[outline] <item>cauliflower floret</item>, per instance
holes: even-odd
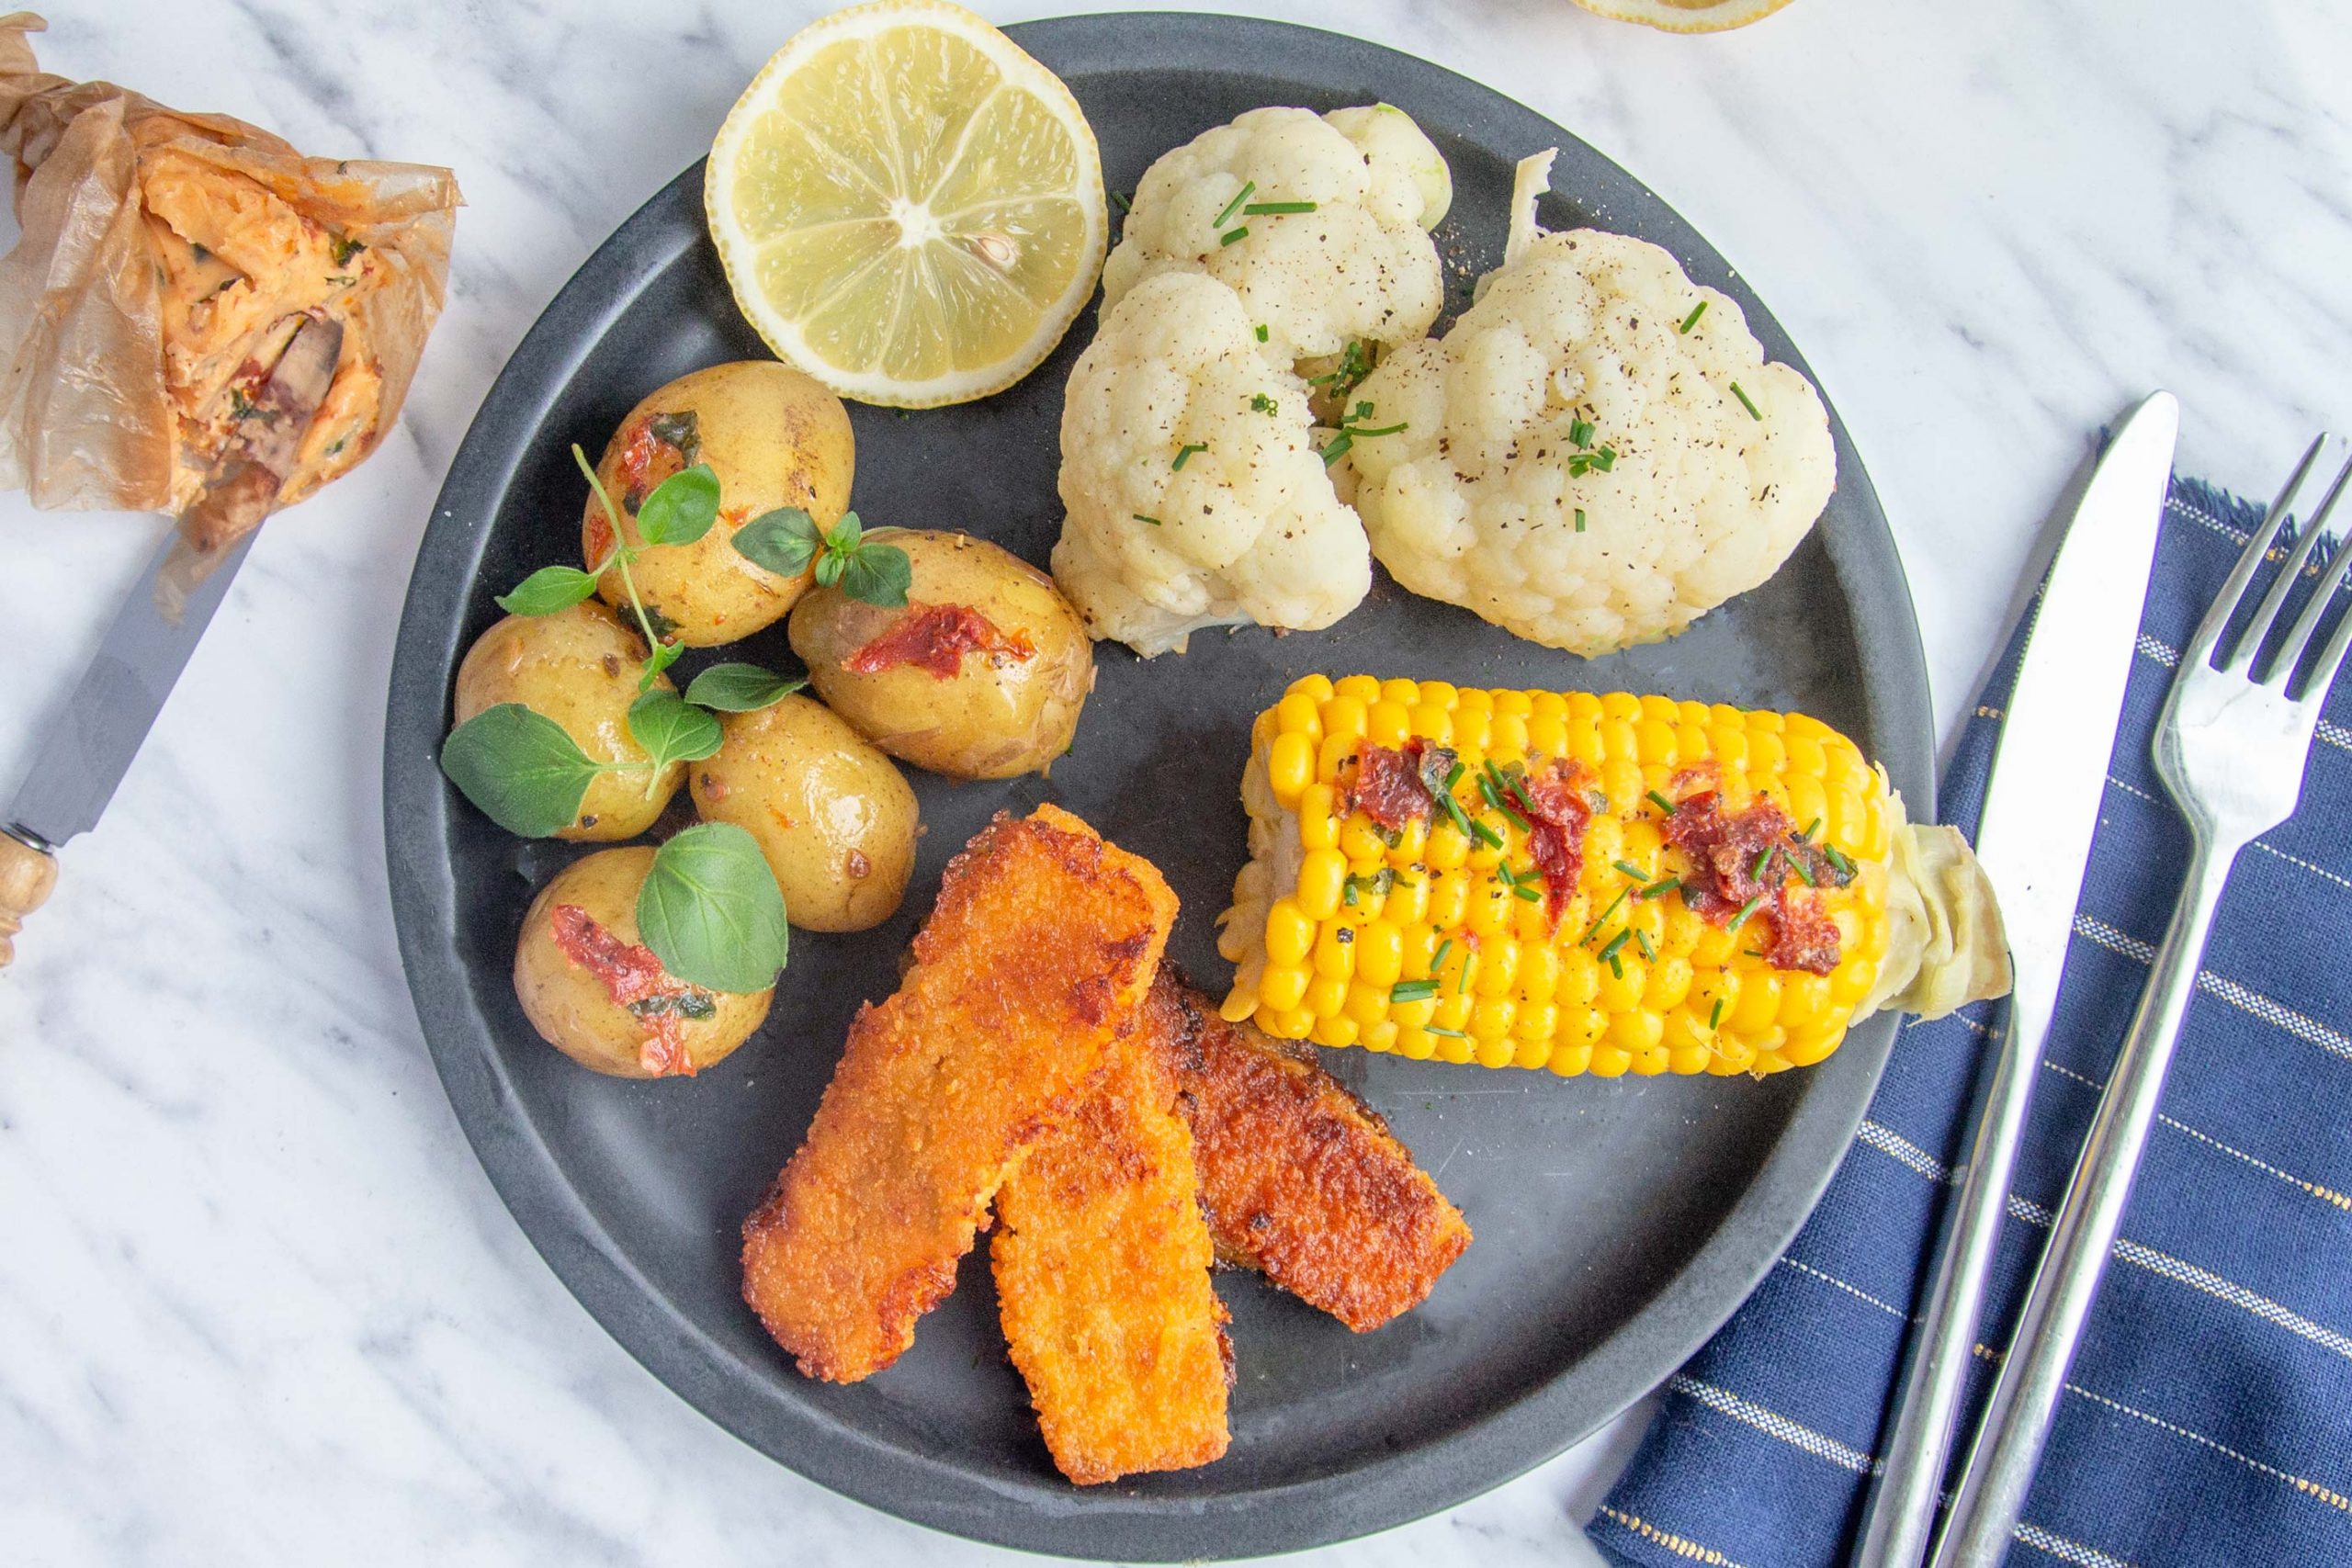
[[[1358,424],[1407,425],[1396,434],[1353,439],[1345,459],[1355,469],[1354,499],[1380,561],[1408,589],[1464,606],[1524,637],[1589,656],[1676,635],[1706,611],[1769,579],[1813,525],[1835,488],[1835,454],[1825,409],[1811,384],[1791,367],[1768,362],[1732,299],[1691,283],[1666,250],[1636,239],[1590,230],[1536,235],[1532,228],[1515,260],[1484,280],[1478,300],[1442,338],[1399,348],[1353,394],[1374,407]]]
[[[1423,337],[1442,304],[1442,268],[1429,232],[1451,205],[1451,179],[1445,161],[1409,117],[1390,106],[1374,104],[1319,116],[1301,107],[1254,109],[1159,157],[1144,175],[1102,276],[1106,307],[1150,278],[1170,272],[1205,273],[1237,292],[1251,325],[1265,329],[1260,352],[1281,367],[1339,355],[1358,339],[1390,346]],[[1310,203],[1311,212],[1249,212],[1250,206]]]
[[[1177,272],[1148,280],[1106,310],[1096,337],[1076,362],[1065,396],[1059,490],[1068,514],[1051,561],[1055,578],[1096,637],[1125,641],[1145,657],[1184,647],[1191,631],[1252,621],[1297,630],[1326,627],[1357,606],[1370,588],[1370,554],[1356,513],[1339,501],[1313,440],[1305,383],[1259,355],[1250,318],[1230,288],[1197,274]]]

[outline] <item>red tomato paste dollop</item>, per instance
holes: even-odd
[[[1035,647],[1023,634],[1001,632],[983,614],[969,606],[950,604],[912,605],[888,629],[851,653],[843,661],[843,669],[854,673],[874,673],[900,665],[914,665],[941,680],[958,674],[965,653],[978,651],[998,660],[1025,661],[1035,656]]]
[[[708,1017],[714,1007],[707,994],[673,979],[649,947],[621,942],[580,907],[559,904],[552,914],[553,936],[560,952],[600,980],[613,1001],[636,1016],[648,1032],[640,1055],[640,1066],[655,1076],[693,1076],[695,1069],[683,1038],[683,1024],[688,1017]]]

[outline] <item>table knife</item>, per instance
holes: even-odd
[[[2003,1030],[1988,1043],[1993,1061],[1905,1372],[1878,1482],[1868,1503],[1854,1568],[1918,1568],[1931,1542],[1943,1476],[2034,1080],[2055,1002],[2132,660],[2178,429],[2178,400],[2160,390],[2144,399],[2120,427],[2085,489],[2041,592],[2005,716],[1977,836],[1976,852],[1997,896],[2010,946],[2015,982]]]
[[[70,700],[58,732],[39,751],[20,788],[0,816],[0,968],[13,960],[13,937],[55,886],[57,847],[95,826],[143,740],[277,497],[333,378],[344,334],[340,323],[307,314],[288,318],[287,337],[269,377],[250,394],[197,499],[190,504],[121,608]]]

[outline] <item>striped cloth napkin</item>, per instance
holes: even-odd
[[[2245,852],[2231,880],[2145,1158],[2008,1562],[2098,1568],[2352,1563],[2352,674],[2330,693],[2297,816]],[[1849,1553],[1885,1424],[1898,1357],[1930,1267],[1930,1234],[1961,1153],[1962,1103],[1986,1037],[1989,1007],[1905,1027],[1856,1142],[1798,1237],[1726,1326],[1668,1384],[1663,1410],[1589,1530],[1605,1555],[1643,1567],[1827,1568]],[[2260,509],[2177,479],[2171,491],[2102,813],[1965,1398],[1965,1429],[1973,1426],[2177,891],[2187,832],[2152,771],[2150,737],[2181,649],[2261,517]],[[1996,671],[1958,748],[1943,788],[1943,818],[1973,833],[2023,641],[2020,633]]]

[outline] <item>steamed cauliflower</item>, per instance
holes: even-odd
[[[1810,529],[1835,488],[1835,456],[1826,412],[1813,387],[1792,367],[1768,362],[1733,299],[1691,283],[1666,250],[1633,238],[1589,230],[1544,234],[1533,230],[1532,189],[1505,266],[1483,281],[1477,301],[1443,337],[1398,349],[1354,393],[1374,409],[1360,423],[1407,424],[1404,432],[1352,442],[1353,497],[1379,559],[1406,588],[1464,606],[1524,637],[1589,656],[1676,635],[1706,611],[1767,581]]]
[[[1055,578],[1096,637],[1124,641],[1146,657],[1183,647],[1191,631],[1251,621],[1304,630],[1328,626],[1358,605],[1370,587],[1370,554],[1356,513],[1340,502],[1312,438],[1306,384],[1260,355],[1251,318],[1232,288],[1198,274],[1177,271],[1145,281],[1105,310],[1100,331],[1072,369],[1062,416],[1059,490],[1068,514],[1051,561]]]
[[[1106,306],[1114,305],[1148,279],[1171,272],[1204,273],[1234,289],[1251,326],[1263,328],[1259,352],[1282,368],[1340,355],[1360,340],[1390,346],[1423,337],[1443,303],[1442,268],[1429,232],[1451,203],[1451,175],[1442,157],[1409,117],[1390,106],[1374,104],[1319,116],[1301,107],[1254,109],[1159,157],[1143,177],[1102,277]],[[1250,211],[1303,203],[1313,203],[1311,211]]]

